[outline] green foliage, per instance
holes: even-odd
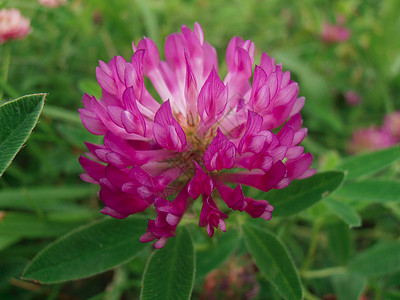
[[[45,94],[36,94],[34,95],[25,96],[14,100],[0,106],[0,177],[11,162],[12,161],[31,133],[37,122],[44,105]]]
[[[139,242],[139,239],[146,227],[146,223],[145,219],[136,217],[123,220],[117,220],[108,218],[79,228],[55,241],[38,254],[27,267],[23,275],[24,278],[34,280],[43,283],[55,283],[87,277],[110,269],[116,266],[126,262],[134,257],[148,245]]]
[[[324,203],[332,213],[336,215],[349,225],[348,226],[350,227],[359,227],[361,224],[361,218],[360,216],[354,208],[344,202],[329,198],[324,200]]]
[[[192,239],[186,228],[184,227],[178,231],[176,238],[170,240],[164,248],[157,250],[150,256],[143,276],[143,280],[140,298],[144,300],[149,299],[163,299],[167,300],[178,299],[190,299],[195,277],[195,262],[196,258]]]
[[[239,237],[236,231],[232,230],[218,237],[215,237],[216,241],[212,241],[210,246],[205,249],[201,251],[196,252],[196,279],[202,279],[210,272],[214,269],[219,267],[223,262],[227,260],[236,248],[239,241]]]
[[[344,275],[338,275],[332,278],[334,288],[339,300],[358,299],[360,298],[367,284],[367,280],[364,276],[353,274],[346,274]]]
[[[376,244],[364,251],[355,256],[349,263],[349,271],[368,277],[377,276],[388,274],[400,269],[399,261],[400,261],[400,242],[381,242]]]
[[[374,202],[380,203],[391,202],[400,200],[400,182],[396,181],[370,180],[365,180],[365,181],[346,183],[336,194],[336,196],[352,199],[359,201]]]
[[[271,233],[261,229],[248,225],[243,225],[243,231],[247,246],[258,267],[264,275],[277,289],[282,296],[286,299],[303,299],[303,294],[298,274],[292,259],[282,242],[275,236]]]
[[[0,47],[0,126],[0,299],[48,299],[65,298],[96,299],[137,299],[142,292],[142,298],[153,299],[205,299],[212,291],[229,299],[242,296],[223,293],[232,290],[258,291],[253,299],[300,299],[304,293],[305,300],[321,299],[334,295],[340,300],[357,300],[363,295],[372,299],[400,299],[399,282],[400,189],[399,146],[360,154],[348,152],[352,133],[359,128],[383,125],[385,115],[400,109],[400,40],[395,38],[400,31],[399,0],[278,1],[140,0],[107,1],[103,0],[71,1],[57,8],[43,7],[36,1],[0,1],[0,9],[15,7],[31,20],[33,30],[25,39],[4,43]],[[178,31],[182,23],[192,28],[195,20],[202,25],[205,37],[217,50],[221,79],[226,75],[225,54],[227,42],[235,35],[255,42],[255,64],[259,64],[262,51],[274,57],[299,85],[299,95],[307,98],[301,113],[309,134],[301,145],[314,156],[313,166],[319,171],[311,178],[293,181],[287,188],[263,193],[250,188],[245,192],[249,197],[269,201],[275,208],[270,221],[246,217],[244,212],[231,211],[215,196],[218,208],[229,214],[226,233],[217,231],[212,239],[197,223],[202,200],[196,200],[178,227],[178,236],[170,238],[164,249],[156,250],[137,241],[146,230],[146,218],[155,219],[152,211],[146,211],[138,218],[97,220],[102,206],[96,193],[97,188],[82,182],[78,174],[83,172],[77,159],[86,149],[84,142],[102,144],[102,138],[86,131],[77,113],[84,92],[101,98],[101,90],[96,80],[95,70],[99,60],[108,61],[116,54],[128,60],[132,57],[131,41],[137,43],[144,35],[153,38],[160,50],[167,34]],[[340,43],[322,43],[320,36],[323,22],[339,23],[341,18],[352,34],[348,41]],[[362,100],[358,106],[348,106],[344,96],[350,90],[357,92]],[[213,290],[213,282],[223,282],[221,290]],[[156,93],[148,79],[146,86],[154,97]],[[36,281],[61,284],[38,285]],[[31,282],[20,280],[25,267],[24,277]],[[43,91],[47,94],[26,95]]]
[[[400,147],[395,147],[386,149],[347,158],[338,168],[348,172],[346,176],[346,180],[353,180],[365,176],[373,174],[379,171],[392,164],[400,158]]]
[[[273,190],[267,193],[265,197],[274,207],[274,216],[281,216],[286,217],[297,213],[311,206],[323,198],[328,196],[332,192],[339,187],[344,178],[344,172],[332,171],[318,174],[306,179],[295,181],[288,186],[287,188],[279,190]]]

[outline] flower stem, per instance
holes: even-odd
[[[307,300],[318,300],[321,299],[315,296],[310,292],[308,290],[304,289],[304,299]]]
[[[3,53],[3,60],[4,58],[2,72],[1,81],[5,86],[2,85],[2,90],[0,90],[0,99],[1,101],[4,95],[3,91],[7,91],[8,94],[7,87],[7,81],[8,77],[9,69],[11,58],[11,49],[9,43],[5,43],[7,44],[4,44]]]
[[[332,276],[342,274],[346,272],[346,268],[344,267],[331,267],[333,268],[329,268],[318,270],[312,270],[308,271],[300,272],[300,276],[304,278],[310,279],[319,278],[323,278]]]
[[[311,265],[313,261],[315,252],[316,252],[318,244],[318,240],[319,234],[323,221],[322,219],[318,219],[315,223],[313,229],[311,239],[310,246],[308,250],[307,256],[304,262],[300,268],[300,272],[307,270]]]
[[[321,278],[329,277],[335,275],[337,275],[345,273],[346,269],[346,268],[341,266],[339,267],[335,267],[317,270],[312,270],[301,272],[300,275],[304,278],[310,279]]]

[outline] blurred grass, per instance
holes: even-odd
[[[49,93],[46,106],[40,121],[32,136],[0,181],[0,209],[8,210],[0,231],[0,263],[7,258],[9,274],[18,274],[21,264],[47,244],[50,236],[56,236],[76,225],[100,216],[95,188],[87,188],[77,176],[83,171],[76,160],[84,151],[84,141],[100,142],[100,138],[89,134],[80,123],[77,108],[82,107],[81,98],[84,91],[99,96],[95,73],[98,60],[108,61],[117,54],[129,59],[132,54],[131,41],[137,43],[144,36],[151,37],[162,50],[165,37],[185,24],[192,28],[195,21],[201,24],[206,38],[217,50],[221,70],[226,72],[224,57],[227,44],[234,35],[256,42],[256,64],[264,51],[277,58],[299,83],[301,95],[307,96],[304,111],[304,124],[310,130],[304,146],[317,158],[314,163],[317,168],[333,168],[348,154],[344,151],[354,129],[374,124],[381,125],[385,113],[400,109],[400,40],[397,36],[400,31],[400,0],[377,1],[371,0],[306,0],[302,1],[222,0],[121,0],[117,1],[97,0],[69,0],[67,5],[54,9],[40,6],[37,1],[15,0],[0,2],[0,7],[18,7],[25,16],[30,17],[33,30],[27,38],[0,46],[0,64],[6,66],[6,46],[10,48],[10,63],[6,78],[0,77],[0,93],[5,101],[20,95],[41,92]],[[334,226],[326,233],[322,227],[316,234],[323,254],[315,258],[316,265],[323,269],[342,257],[331,256],[328,244],[334,240],[331,230],[338,228],[346,233],[346,238],[358,243],[346,249],[346,258],[380,239],[399,236],[399,219],[386,207],[374,210],[359,210],[364,226],[356,231],[347,232],[337,217],[326,218]],[[293,249],[293,255],[300,263],[304,258],[314,226],[313,220],[327,209],[322,203],[305,215],[290,221],[272,221],[272,227],[280,228],[282,237]],[[342,15],[353,35],[348,42],[324,45],[319,37],[323,21],[334,23],[337,15]],[[98,292],[102,298],[107,283],[112,282],[108,273],[63,288],[63,292],[72,290],[84,298],[95,297]],[[15,294],[22,299],[43,299],[45,292],[37,292],[10,285],[4,291],[4,298]],[[333,292],[333,285],[328,281],[309,280],[305,286],[320,296]],[[132,277],[124,294],[131,299],[135,299],[142,272],[129,270]],[[347,106],[343,94],[350,89],[359,93],[363,103],[356,107]],[[392,278],[388,277],[368,289],[370,293],[378,293]],[[328,167],[323,164],[333,156],[335,163]],[[395,165],[391,171],[398,179],[399,169]],[[9,233],[18,231],[18,235],[10,237]],[[117,277],[111,285],[119,285]],[[117,274],[126,274],[124,268]]]

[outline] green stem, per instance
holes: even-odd
[[[5,86],[7,85],[7,82],[9,70],[11,59],[11,49],[9,43],[7,43],[4,45],[3,52],[3,58],[4,58],[2,71],[1,82],[4,83]],[[4,94],[3,91],[3,90],[6,90],[6,87],[0,86],[4,89],[2,90],[0,90],[0,100],[2,99]],[[7,91],[6,92],[9,94]]]
[[[385,205],[383,205],[390,209],[392,213],[396,216],[396,218],[400,220],[400,208],[398,204],[396,203],[385,203]]]
[[[309,279],[322,278],[328,277],[345,273],[346,270],[345,267],[339,266],[341,267],[335,267],[318,270],[313,270],[305,271],[300,273],[301,277]]]
[[[300,268],[300,272],[305,271],[311,266],[314,258],[314,255],[317,249],[318,245],[318,240],[320,231],[323,221],[321,218],[319,220],[318,218],[314,225],[311,238],[310,246],[308,250],[307,256],[304,262]]]
[[[54,106],[48,105],[46,105],[43,110],[43,115],[44,115],[53,119],[54,119],[67,122],[74,124],[81,125],[81,121],[79,117],[78,112]]]
[[[307,300],[319,300],[321,299],[315,296],[310,292],[309,291],[304,289],[304,299]]]

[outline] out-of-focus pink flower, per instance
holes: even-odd
[[[392,136],[389,131],[384,128],[379,128],[372,126],[366,129],[360,129],[354,132],[348,148],[349,153],[358,153],[368,151],[372,151],[387,148],[392,146],[396,144],[396,140]]]
[[[24,38],[31,30],[30,24],[30,20],[28,18],[24,18],[21,14],[19,10],[14,8],[8,9],[10,10],[4,9],[0,9],[0,44],[5,43],[7,40],[20,39]]]
[[[303,128],[300,113],[305,101],[304,97],[298,97],[299,89],[298,84],[290,79],[290,71],[283,72],[281,64],[276,64],[274,59],[263,53],[259,65],[254,66],[254,43],[234,37],[228,45],[226,56],[228,73],[224,79],[219,78],[216,50],[204,38],[200,25],[196,23],[193,31],[183,25],[180,33],[175,33],[168,36],[165,43],[165,61],[161,61],[157,47],[151,39],[145,38],[133,46],[134,54],[129,62],[117,55],[108,63],[100,62],[95,74],[102,89],[102,98],[98,100],[86,93],[83,97],[84,108],[79,110],[83,124],[92,134],[104,136],[104,145],[86,144],[89,150],[86,157],[81,157],[80,162],[87,173],[81,175],[83,180],[100,185],[101,189],[99,195],[105,205],[102,212],[116,218],[122,218],[144,210],[154,204],[158,218],[149,221],[147,232],[142,236],[141,242],[155,241],[155,248],[162,248],[170,236],[174,236],[178,224],[191,202],[202,196],[202,206],[199,225],[206,228],[211,237],[217,227],[224,231],[228,209],[244,211],[254,218],[270,219],[273,208],[266,200],[256,200],[245,196],[241,185],[251,186],[265,192],[286,187],[292,180],[309,177],[316,172],[311,168],[312,156],[299,145],[308,132]],[[144,83],[144,75],[148,77],[159,94],[155,99],[148,91]]]
[[[345,92],[344,96],[346,101],[348,105],[352,106],[356,106],[360,104],[361,103],[361,99],[360,95],[356,92],[352,90],[348,90],[350,91]]]
[[[236,257],[232,256],[220,267],[210,272],[206,277],[204,281],[204,287],[200,295],[200,300],[246,300],[255,299],[260,289],[260,287],[256,279],[257,269],[250,257],[245,256],[243,257]]]
[[[400,111],[398,111],[385,116],[385,118],[383,128],[389,132],[394,139],[395,139],[396,143],[400,142]]]
[[[338,43],[346,41],[350,38],[351,34],[351,31],[342,25],[340,24],[335,25],[330,23],[324,22],[322,26],[321,37],[322,41],[326,43]]]
[[[49,7],[54,8],[58,7],[66,3],[68,1],[66,0],[39,0],[39,2],[41,5]]]

